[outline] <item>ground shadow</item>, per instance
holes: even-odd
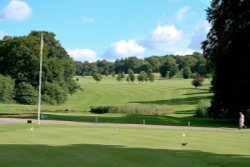
[[[148,104],[152,104],[169,105],[176,105],[193,104],[198,104],[198,102],[202,99],[211,99],[211,95],[206,95],[208,96],[197,96],[193,97],[177,98],[163,100],[149,101],[132,101],[128,103],[135,103]]]
[[[58,146],[38,145],[0,145],[1,150],[0,153],[0,161],[1,167],[119,167],[167,167],[165,166],[176,167],[231,167],[235,166],[246,167],[250,166],[250,159],[249,155],[217,154],[193,150],[188,150],[188,145],[184,147],[179,144],[180,150],[160,149],[138,148],[127,147],[116,145],[77,144],[75,145]]]
[[[210,92],[206,91],[204,92],[200,92],[190,93],[186,93],[182,95],[194,95],[205,94],[212,93]]]
[[[96,115],[90,116],[82,116],[62,115],[58,115],[48,114],[48,119],[51,120],[63,120],[67,121],[88,122],[109,123],[118,123],[139,124],[159,125],[178,126],[186,126],[207,127],[220,127],[237,128],[238,124],[237,120],[222,119],[216,120],[212,118],[199,118],[192,116],[184,117],[166,116],[144,115],[132,115],[116,116],[114,117],[107,114],[100,114],[100,116]]]

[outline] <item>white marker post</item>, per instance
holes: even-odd
[[[38,124],[40,124],[40,115],[42,114],[40,114],[41,98],[41,93],[42,77],[42,64],[43,58],[42,60],[43,56],[43,33],[41,33],[41,38],[40,53],[40,64],[39,79],[39,88],[38,103]]]

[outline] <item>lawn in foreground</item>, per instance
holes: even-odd
[[[208,166],[223,166],[227,167],[232,166],[250,166],[250,146],[248,143],[250,136],[250,131],[240,130],[212,130],[172,129],[153,129],[140,128],[112,127],[72,125],[48,125],[21,124],[17,125],[0,125],[0,167],[17,167],[21,166],[30,167],[44,167],[48,166],[59,167],[71,167],[75,166],[88,167],[154,167],[179,166],[183,167]],[[185,146],[180,145],[183,141],[189,143]]]

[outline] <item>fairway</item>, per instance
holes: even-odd
[[[250,131],[214,129],[214,130],[174,129],[140,128],[108,126],[103,127],[101,126],[63,125],[47,125],[20,124],[16,125],[1,125],[0,128],[0,167],[16,167],[20,166],[31,167],[47,167],[51,166],[56,167],[70,167],[74,166],[89,167],[154,167],[152,166],[161,167],[171,166],[180,167],[199,167],[214,166],[231,167],[235,166],[246,167],[250,165],[250,145],[247,143],[250,136]],[[186,146],[181,145],[182,142],[188,142]]]
[[[143,104],[166,105],[175,112],[181,112],[184,114],[192,115],[193,114],[197,104],[201,99],[209,99],[211,95],[210,91],[209,93],[210,81],[206,80],[203,87],[196,89],[191,85],[191,79],[180,79],[162,80],[158,79],[152,83],[148,82],[142,83],[134,82],[136,83],[129,83],[125,81],[119,82],[111,76],[103,76],[103,80],[99,82],[94,81],[92,77],[87,76],[85,77],[75,77],[79,79],[78,83],[83,90],[82,91],[78,91],[74,94],[68,97],[68,100],[64,104],[60,105],[49,105],[43,104],[41,108],[42,112],[48,112],[54,111],[58,112],[68,110],[74,112],[84,112],[89,111],[91,106],[112,106],[128,104]],[[34,105],[3,104],[0,104],[0,113],[25,113],[36,112],[38,106]]]

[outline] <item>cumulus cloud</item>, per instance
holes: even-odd
[[[177,29],[174,25],[167,25],[163,26],[157,26],[157,27],[150,35],[146,40],[142,41],[142,45],[147,48],[154,49],[162,49],[164,50],[169,48],[176,44],[176,43],[182,39],[182,31]]]
[[[85,23],[90,23],[95,22],[95,19],[94,18],[90,18],[84,17],[80,19],[82,20],[81,21]]]
[[[109,48],[104,55],[105,57],[109,57],[111,59],[118,59],[126,57],[133,56],[137,54],[143,53],[145,50],[145,48],[137,43],[135,40],[130,40],[126,41],[122,40],[111,44]]]
[[[90,49],[67,49],[68,54],[73,58],[73,60],[77,61],[81,61],[82,62],[87,61],[92,62],[97,60],[97,56],[96,52]]]
[[[180,9],[178,11],[176,16],[178,20],[182,20],[187,12],[191,9],[189,6],[185,6]]]
[[[209,23],[206,21],[203,22],[199,24],[195,27],[191,37],[191,42],[190,40],[189,48],[200,51],[201,49],[201,42],[205,40],[206,38],[206,36],[209,31],[211,27]]]
[[[0,12],[0,19],[8,20],[21,21],[25,20],[26,19],[31,15],[32,11],[32,10],[29,5],[25,2],[20,0],[11,0],[9,4]]]

